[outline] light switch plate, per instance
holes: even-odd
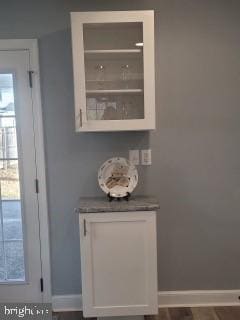
[[[147,149],[145,150],[141,150],[141,161],[142,165],[150,165],[152,164],[151,149]]]
[[[135,165],[139,165],[140,160],[139,157],[139,150],[129,150],[129,160],[131,164]]]

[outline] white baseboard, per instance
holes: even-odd
[[[240,306],[240,302],[239,298],[240,294],[240,290],[199,290],[197,291],[163,291],[158,292],[158,298],[159,308],[168,307],[188,307],[209,306],[233,306],[235,305]]]
[[[240,294],[240,290],[200,290],[198,291],[162,291],[158,292],[158,296],[159,308],[168,307],[186,307],[209,306],[240,306],[240,302],[239,298]],[[82,295],[56,295],[52,297],[53,311],[59,312],[64,311],[82,311]]]
[[[81,311],[82,309],[82,295],[80,294],[78,295],[56,295],[52,297],[52,305],[53,311],[57,312],[72,311]]]

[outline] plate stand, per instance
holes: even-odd
[[[127,192],[126,196],[122,197],[117,197],[111,196],[110,191],[107,195],[109,202],[111,202],[116,199],[117,201],[121,201],[123,199],[127,201],[129,201],[129,199],[131,195],[131,193]]]

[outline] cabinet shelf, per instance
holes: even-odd
[[[124,94],[139,93],[143,93],[143,89],[115,89],[117,90],[113,89],[115,90],[86,90],[86,94],[88,95],[93,94]]]
[[[85,50],[84,53],[87,54],[101,54],[118,53],[140,53],[143,51],[140,49],[108,49],[106,50]]]
[[[86,50],[84,51],[85,57],[87,60],[106,60],[104,61],[113,60],[120,60],[118,61],[124,60],[141,59],[142,53],[142,49],[109,49],[105,50]]]

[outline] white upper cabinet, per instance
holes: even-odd
[[[155,129],[155,79],[154,56],[154,11],[110,11],[108,12],[71,12],[74,83],[75,97],[75,111],[76,131],[109,131],[148,130]]]

